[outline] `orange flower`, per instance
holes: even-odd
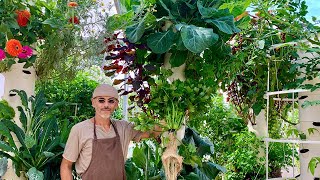
[[[78,6],[77,2],[72,2],[72,1],[68,3],[68,6],[72,8]]]
[[[31,15],[29,11],[25,10],[18,10],[16,11],[17,17],[17,19],[18,25],[22,27],[27,26],[29,19]]]
[[[19,55],[22,51],[22,46],[20,42],[21,41],[19,41],[15,39],[9,39],[11,40],[7,41],[6,46],[6,50],[8,54],[14,57]]]

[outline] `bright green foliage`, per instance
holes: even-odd
[[[211,157],[214,162],[226,167],[227,171],[221,175],[230,179],[238,179],[240,180],[257,176],[258,179],[265,178],[264,156],[258,156],[259,152],[265,152],[263,140],[257,138],[255,134],[248,132],[248,128],[243,120],[236,116],[235,111],[228,105],[224,103],[222,96],[215,96],[207,107],[210,110],[205,114],[199,114],[189,122],[190,126],[196,129],[202,136],[210,138],[215,148],[215,154]],[[286,144],[276,143],[272,143],[269,148],[270,152],[269,151],[270,172],[276,172],[280,168],[291,164],[292,151],[291,147]],[[204,123],[199,123],[200,121]],[[270,173],[270,177],[272,177]]]
[[[157,180],[163,179],[164,175],[164,173],[162,169],[161,156],[162,151],[158,144],[151,141],[147,141],[149,142],[144,142],[137,144],[133,151],[132,158],[128,159],[126,162],[125,167],[127,179],[130,180],[144,179]]]
[[[83,120],[92,117],[94,114],[94,109],[92,108],[91,101],[92,93],[94,89],[98,84],[97,82],[89,78],[89,74],[85,73],[79,72],[73,80],[57,81],[50,81],[50,80],[37,83],[37,91],[43,91],[45,95],[49,102],[58,102],[63,101],[67,102],[66,106],[59,111],[57,115],[60,119],[67,119],[72,117],[76,119],[75,114],[77,110],[76,116]],[[77,107],[75,104],[72,103],[77,103]]]
[[[15,114],[15,112],[13,108],[8,105],[8,102],[4,101],[6,100],[1,100],[0,103],[0,119],[10,119],[14,118]]]
[[[204,160],[201,158],[205,155],[211,156],[214,155],[213,144],[207,139],[201,138],[199,134],[194,130],[190,128],[186,128],[186,134],[182,142],[184,143],[179,146],[179,152],[184,158],[183,165],[183,169],[177,179],[197,179],[202,180],[209,179],[213,179],[218,176],[219,172],[226,172],[225,168],[219,165],[214,163],[209,159]],[[153,143],[152,141],[142,142],[144,143],[137,144],[133,151],[133,156],[126,161],[126,174],[128,180],[144,179],[155,180],[165,179],[164,171],[162,167],[161,157],[162,149],[158,143]]]
[[[20,113],[19,119],[22,127],[17,126],[12,120],[4,119],[0,119],[0,132],[6,139],[0,141],[0,155],[11,159],[15,168],[16,173],[19,177],[21,171],[28,172],[30,178],[36,176],[41,179],[56,179],[59,175],[59,170],[58,165],[56,168],[50,167],[51,163],[61,162],[61,155],[63,152],[63,144],[69,134],[61,131],[68,131],[69,129],[65,127],[61,129],[58,128],[58,122],[55,115],[59,107],[63,106],[65,103],[62,102],[53,104],[49,106],[46,105],[46,100],[42,91],[35,96],[28,97],[24,91],[12,90],[20,96],[22,102],[22,106],[17,106]],[[14,141],[12,134],[16,135],[21,147],[17,146]],[[69,126],[68,121],[62,125],[65,126]]]
[[[315,174],[315,170],[320,162],[320,157],[315,157],[311,158],[311,159],[308,165],[308,168],[313,176]]]

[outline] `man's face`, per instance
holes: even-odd
[[[103,118],[104,119],[110,119],[111,116],[114,111],[118,106],[118,101],[116,98],[107,96],[99,96],[92,99],[92,105],[95,109],[95,114]]]

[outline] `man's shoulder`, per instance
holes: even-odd
[[[85,120],[76,124],[72,127],[72,129],[77,130],[85,129],[89,127],[91,124],[90,119],[86,119],[88,120]]]

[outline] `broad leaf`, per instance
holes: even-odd
[[[128,159],[125,164],[125,168],[127,180],[136,180],[140,178],[140,175],[141,173],[138,167],[137,168],[133,162],[132,163],[132,158],[130,159]]]
[[[178,67],[182,65],[184,63],[185,63],[188,53],[188,51],[173,51],[170,57],[170,63],[172,67]]]
[[[40,144],[40,150],[38,151],[42,152],[44,147],[47,145],[48,141],[51,138],[49,138],[52,133],[51,134],[54,125],[56,125],[56,121],[52,119],[47,120],[45,123],[44,123],[40,139],[39,146]]]
[[[6,101],[2,100],[1,102],[0,100],[0,119],[13,119],[15,115],[15,111],[14,110]]]
[[[202,16],[202,18],[210,18],[214,16],[218,13],[218,10],[217,9],[213,7],[209,7],[207,8],[202,5],[202,1],[198,0],[200,1],[197,1],[197,6],[199,11]]]
[[[22,129],[15,124],[15,123],[9,120],[3,120],[2,122],[4,123],[6,127],[15,134],[22,146],[25,146],[24,142],[25,136],[25,135]]]
[[[199,134],[197,132],[190,128],[186,128],[185,132],[185,136],[183,140],[183,142],[187,144],[192,143],[194,143],[197,148],[197,152],[200,157],[201,157],[204,155],[209,154],[209,155],[214,153],[214,148],[213,144],[209,140],[201,138]]]
[[[196,53],[200,53],[206,49],[207,48],[211,46],[215,43],[216,43],[219,37],[217,34],[215,34],[211,28],[205,28],[199,27],[192,25],[186,25],[181,28],[181,34],[182,40],[186,48],[190,50],[191,52]]]
[[[240,32],[240,30],[239,29],[235,27],[234,22],[234,18],[231,14],[230,16],[221,17],[213,20],[214,19],[208,19],[204,22],[211,23],[213,23],[215,26],[219,28],[219,30],[227,34],[231,34]]]
[[[10,133],[10,132],[7,126],[1,121],[0,122],[0,135],[1,135],[7,138],[7,140],[10,146],[16,148],[16,146],[12,136]]]
[[[61,25],[63,25],[59,19],[52,17],[54,18],[49,18],[42,22],[42,24],[46,24],[51,26],[53,28],[59,28],[63,26]]]
[[[0,150],[6,152],[15,152],[15,150],[8,144],[3,141],[0,141]]]
[[[106,25],[106,29],[108,32],[112,32],[112,33],[117,30],[122,29],[126,26],[131,25],[133,24],[133,20],[132,22],[134,16],[134,12],[133,11],[129,11],[125,13],[120,15],[118,14],[112,15],[114,16],[108,17],[108,19]]]
[[[26,174],[29,180],[43,180],[44,178],[44,176],[42,172],[37,170],[35,167],[31,167],[33,168],[30,168]]]
[[[150,49],[155,53],[160,54],[167,52],[174,43],[175,35],[175,33],[171,30],[167,30],[169,31],[156,33],[150,35],[147,40],[147,44]]]
[[[137,166],[138,167],[144,169],[146,166],[146,159],[147,159],[143,148],[138,148],[140,147],[136,146],[133,151],[133,155],[132,160]]]
[[[125,32],[126,34],[126,36],[131,43],[135,43],[140,40],[143,35],[143,34],[145,31],[145,26],[143,21],[138,23],[137,23],[126,28]]]
[[[226,172],[225,168],[222,167],[216,164],[209,162],[207,163],[203,163],[203,166],[198,168],[195,170],[197,174],[200,178],[202,180],[210,180],[215,179],[218,175],[220,171],[225,172]]]

